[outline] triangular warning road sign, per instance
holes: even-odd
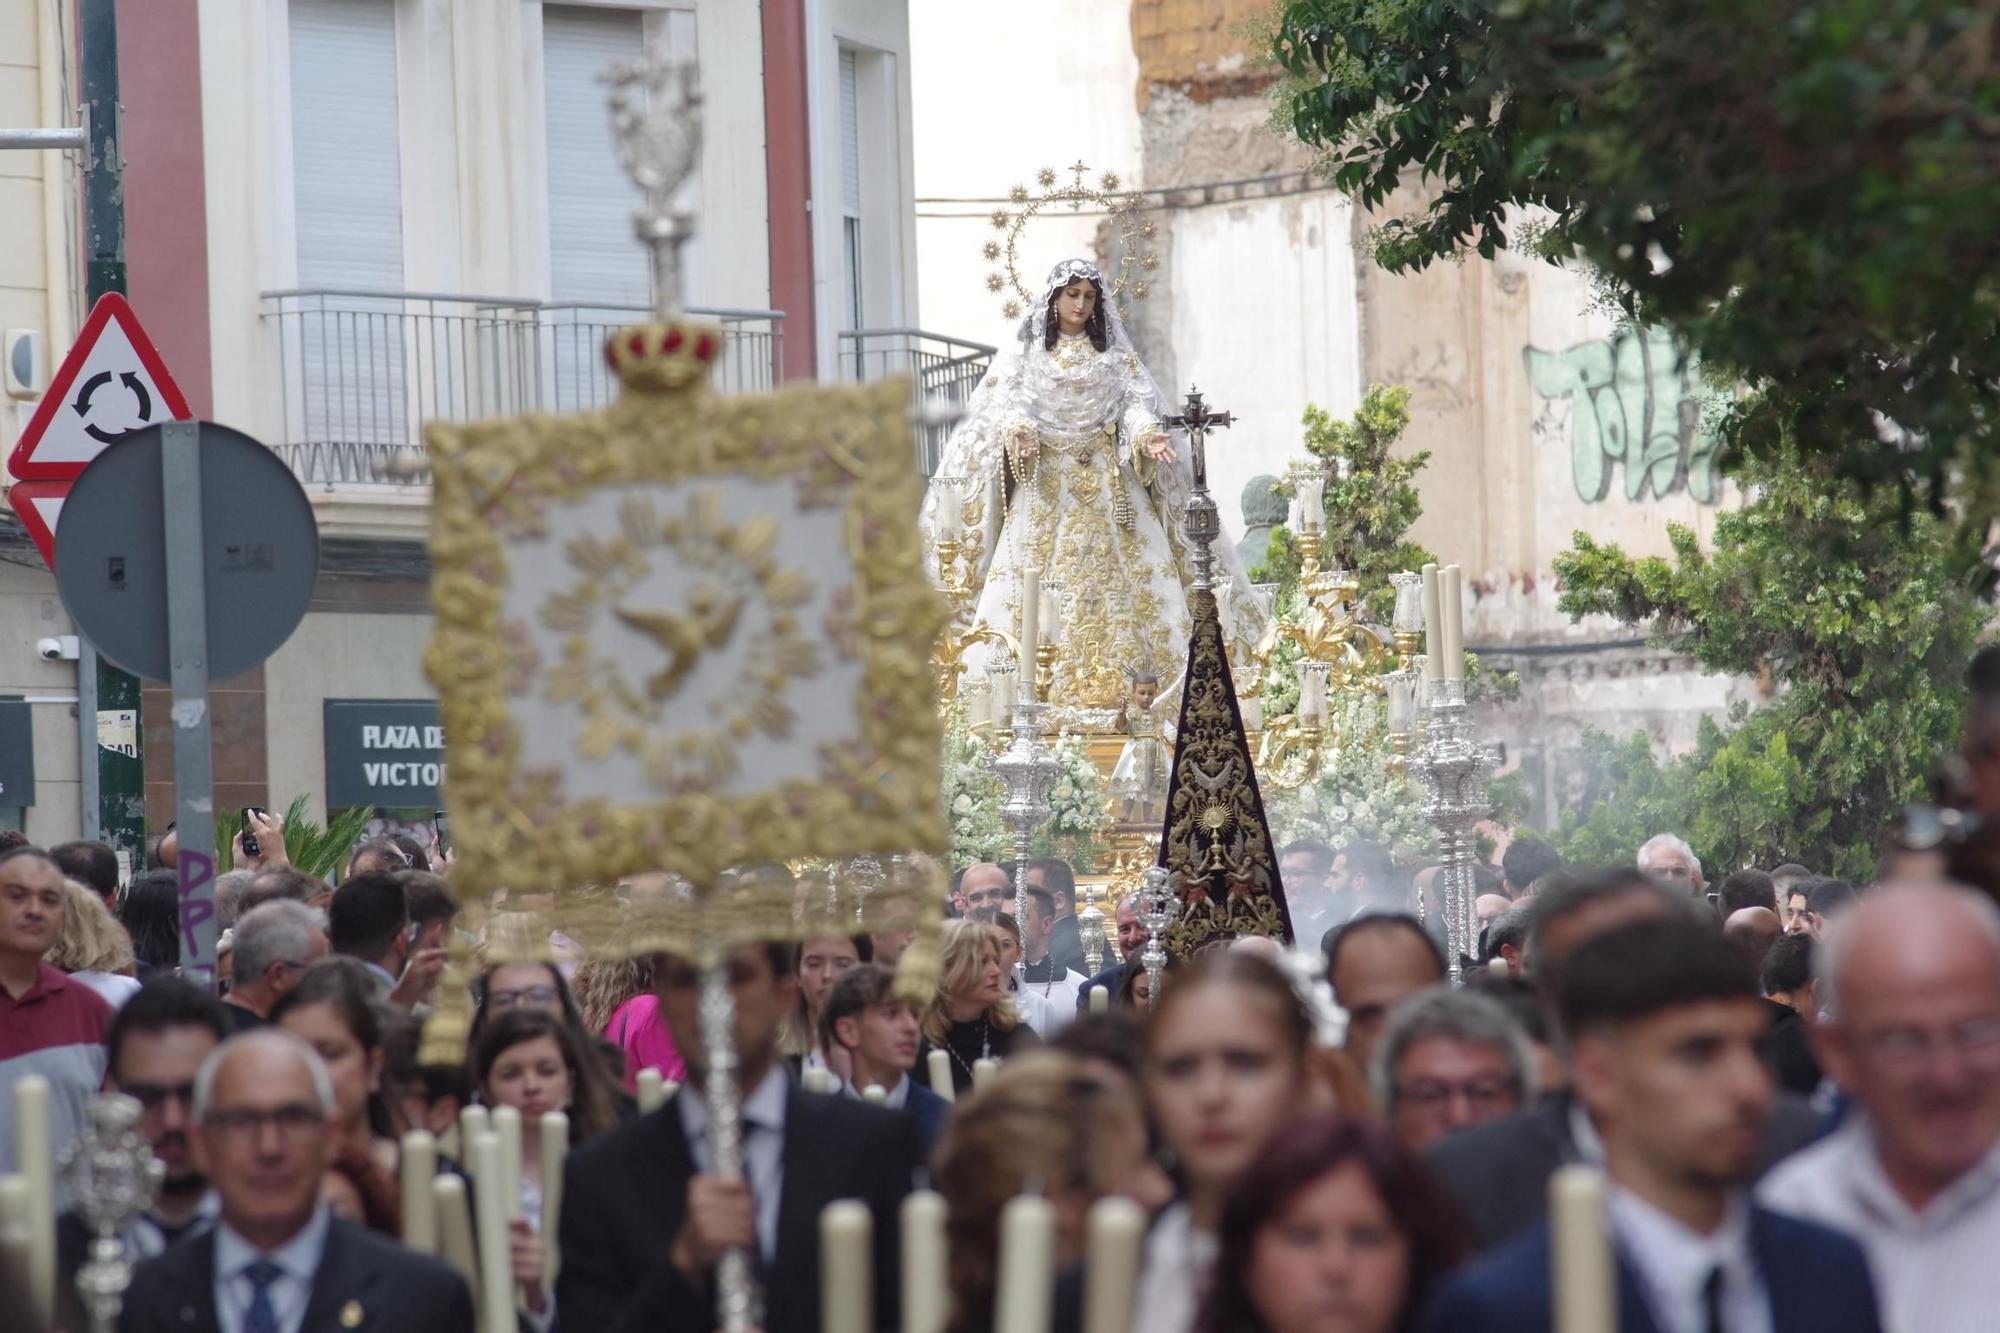
[[[73,480],[106,445],[130,432],[164,420],[192,417],[185,399],[125,298],[113,292],[98,300],[9,456],[9,472],[22,481]]]
[[[25,481],[14,483],[8,494],[9,502],[50,568],[54,568],[55,534],[60,513],[70,488],[69,481]]]

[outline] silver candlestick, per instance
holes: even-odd
[[[1179,913],[1180,903],[1176,888],[1174,872],[1158,865],[1145,868],[1135,899],[1135,917],[1148,931],[1148,939],[1139,957],[1148,977],[1149,1005],[1158,1002],[1161,975],[1168,958],[1162,937]]]
[[[1491,812],[1485,781],[1494,761],[1491,751],[1476,739],[1468,714],[1465,681],[1440,679],[1430,682],[1427,725],[1409,765],[1425,789],[1425,813],[1438,830],[1442,908],[1444,913],[1451,982],[1461,981],[1462,959],[1469,956],[1477,938],[1474,829]]]
[[[164,1164],[154,1157],[149,1143],[139,1130],[143,1110],[138,1100],[120,1093],[100,1093],[88,1102],[81,1133],[63,1158],[62,1168],[69,1192],[92,1235],[88,1257],[77,1273],[77,1289],[94,1333],[110,1333],[117,1325],[124,1294],[134,1269],[123,1236],[128,1226],[151,1207],[164,1177]]]
[[[1076,909],[1080,944],[1091,976],[1097,975],[1102,970],[1106,940],[1104,916],[1097,904],[1098,887],[1094,883],[1081,886],[1082,905]]]
[[[1034,832],[1049,820],[1053,812],[1047,795],[1062,766],[1041,738],[1050,705],[1023,701],[1013,705],[1010,714],[1012,740],[1006,749],[992,756],[991,767],[1004,783],[1006,795],[999,810],[1003,821],[1013,831],[1015,846],[1015,923],[1024,936],[1017,966],[1017,978],[1025,985],[1026,954],[1025,933],[1029,854]]]

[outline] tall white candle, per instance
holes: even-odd
[[[14,1110],[16,1129],[15,1159],[20,1173],[26,1177],[30,1194],[28,1294],[45,1322],[53,1322],[56,1273],[54,1155],[52,1140],[49,1080],[39,1074],[23,1074],[14,1084]]]
[[[1323,529],[1325,520],[1323,479],[1318,473],[1301,478],[1299,494],[1301,527],[1304,532],[1318,533]]]
[[[31,1186],[27,1177],[20,1174],[0,1175],[0,1267],[0,1272],[27,1274],[32,1260],[33,1207]],[[44,1321],[45,1326],[54,1326],[51,1319]]]
[[[1038,604],[1040,615],[1040,629],[1042,637],[1051,646],[1060,647],[1064,642],[1066,631],[1063,601],[1063,589],[1061,583],[1044,580],[1041,586]]]
[[[1299,676],[1301,690],[1299,708],[1299,714],[1302,720],[1317,723],[1324,720],[1326,713],[1326,699],[1325,695],[1326,675],[1324,671],[1301,666]]]
[[[541,1234],[545,1255],[545,1281],[551,1291],[560,1266],[559,1221],[563,1200],[564,1172],[569,1145],[570,1126],[568,1116],[559,1110],[542,1115],[539,1141],[541,1173]]]
[[[636,1100],[639,1111],[644,1114],[657,1110],[666,1100],[665,1082],[661,1071],[653,1066],[638,1071],[635,1084]]]
[[[949,1052],[940,1047],[928,1052],[927,1066],[930,1083],[933,1091],[948,1102],[955,1101],[955,1090]]]
[[[1441,595],[1444,620],[1446,649],[1442,678],[1449,680],[1461,680],[1464,676],[1464,649],[1462,611],[1462,584],[1460,567],[1454,563],[1444,568]]]
[[[491,1132],[473,1136],[471,1151],[475,1179],[481,1184],[475,1195],[477,1252],[481,1298],[479,1314],[481,1333],[516,1333],[516,1304],[511,1273],[508,1215],[499,1183],[506,1179],[500,1158],[501,1148],[498,1136]]]
[[[1046,1198],[1023,1194],[1009,1201],[1001,1211],[998,1263],[998,1285],[994,1333],[1048,1333],[1052,1310],[1054,1267],[1054,1209]]]
[[[1239,707],[1243,724],[1246,731],[1254,732],[1262,729],[1264,720],[1262,699],[1256,696],[1239,698]]]
[[[994,720],[994,705],[993,692],[989,684],[984,686],[974,682],[965,686],[968,699],[968,719],[971,726],[991,725]]]
[[[803,1091],[819,1094],[830,1094],[833,1090],[833,1081],[830,1072],[824,1069],[815,1068],[805,1070],[801,1079]]]
[[[901,1333],[943,1333],[949,1306],[945,1239],[946,1205],[943,1196],[932,1190],[916,1190],[907,1195],[900,1209],[902,1316]]]
[[[1109,1013],[1110,991],[1108,985],[1100,984],[1091,988],[1088,1004],[1090,1013],[1094,1015]]]
[[[469,1171],[474,1171],[471,1147],[478,1134],[492,1132],[490,1113],[484,1105],[470,1104],[462,1108],[460,1115],[460,1143],[462,1151],[461,1159]]]
[[[1443,630],[1439,568],[1435,563],[1425,563],[1421,570],[1422,579],[1426,661],[1424,675],[1431,680],[1439,679],[1439,665],[1442,659],[1441,638]]]
[[[939,478],[936,531],[939,540],[958,539],[963,529],[963,504],[957,478]]]
[[[457,1175],[448,1173],[436,1176],[432,1183],[433,1203],[438,1220],[441,1256],[465,1281],[478,1304],[483,1290],[473,1237],[473,1226],[464,1179]]]
[[[1083,1327],[1084,1333],[1130,1333],[1146,1225],[1145,1211],[1130,1199],[1115,1196],[1101,1199],[1092,1205],[1087,1216]]]
[[[1594,1166],[1575,1164],[1558,1167],[1548,1184],[1553,1252],[1555,1333],[1602,1333],[1617,1326],[1616,1285],[1603,1172]]]
[[[872,1237],[872,1216],[866,1204],[853,1200],[841,1200],[828,1204],[820,1214],[821,1333],[871,1333],[873,1326],[870,1253]]]
[[[1010,725],[1009,714],[1015,702],[1016,671],[1004,669],[989,669],[989,680],[994,722],[1003,727]]]
[[[870,1104],[879,1105],[886,1105],[888,1096],[887,1090],[877,1084],[871,1084],[861,1090],[862,1099]]]
[[[1018,696],[1023,702],[1035,701],[1035,673],[1037,649],[1039,645],[1039,603],[1040,585],[1039,578],[1031,575],[1021,579],[1021,616],[1019,634],[1019,679],[1017,683]]]
[[[439,1247],[438,1222],[432,1186],[436,1173],[437,1147],[434,1137],[424,1130],[413,1130],[401,1137],[400,1172],[402,1215],[402,1236],[405,1245],[419,1253],[436,1255]]]
[[[497,1186],[505,1216],[510,1221],[522,1215],[521,1173],[522,1149],[522,1131],[520,1111],[516,1108],[504,1105],[492,1109],[493,1132],[498,1142],[498,1161],[500,1173]]]
[[[980,1057],[974,1061],[972,1068],[972,1087],[975,1092],[987,1086],[999,1071],[999,1061],[991,1057]]]

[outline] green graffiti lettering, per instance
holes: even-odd
[[[1684,488],[1699,503],[1714,503],[1719,485],[1713,460],[1719,440],[1704,410],[1709,394],[1701,382],[1693,356],[1684,352],[1666,329],[1625,330],[1610,338],[1576,345],[1558,352],[1524,347],[1524,365],[1533,388],[1543,399],[1570,399],[1572,474],[1577,493],[1586,503],[1598,503],[1608,494],[1614,471],[1622,467],[1625,499],[1635,502],[1669,496]]]

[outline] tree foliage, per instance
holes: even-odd
[[[1795,445],[1838,459],[1847,476],[1918,485],[1940,501],[1946,477],[1988,488],[2000,472],[1983,446],[2000,402],[2000,228],[2000,90],[1992,6],[1957,0],[1283,0],[1271,44],[1287,79],[1280,86],[1279,121],[1319,154],[1333,181],[1375,213],[1399,186],[1422,187],[1414,215],[1383,219],[1374,235],[1376,260],[1391,271],[1418,270],[1439,259],[1530,243],[1551,259],[1584,258],[1609,277],[1629,315],[1669,325],[1714,373],[1748,386],[1723,429],[1736,451],[1776,456]]]
[[[1964,698],[1958,682],[1986,613],[1970,588],[1983,569],[1977,535],[1926,514],[1903,514],[1891,489],[1870,490],[1833,474],[1831,462],[1793,454],[1745,462],[1742,478],[1750,497],[1742,508],[1719,514],[1711,553],[1684,526],[1671,527],[1674,559],[1634,558],[1581,532],[1556,562],[1562,610],[1573,616],[1597,613],[1649,628],[1652,641],[1691,655],[1707,670],[1765,678],[1776,695],[1756,711],[1738,708],[1726,728],[1704,719],[1694,751],[1656,769],[1644,740],[1586,739],[1584,800],[1553,835],[1566,854],[1583,861],[1627,858],[1651,832],[1679,831],[1712,866],[1796,862],[1861,879],[1872,874],[1881,838],[1903,803],[1922,796],[1933,765],[1953,740]]]

